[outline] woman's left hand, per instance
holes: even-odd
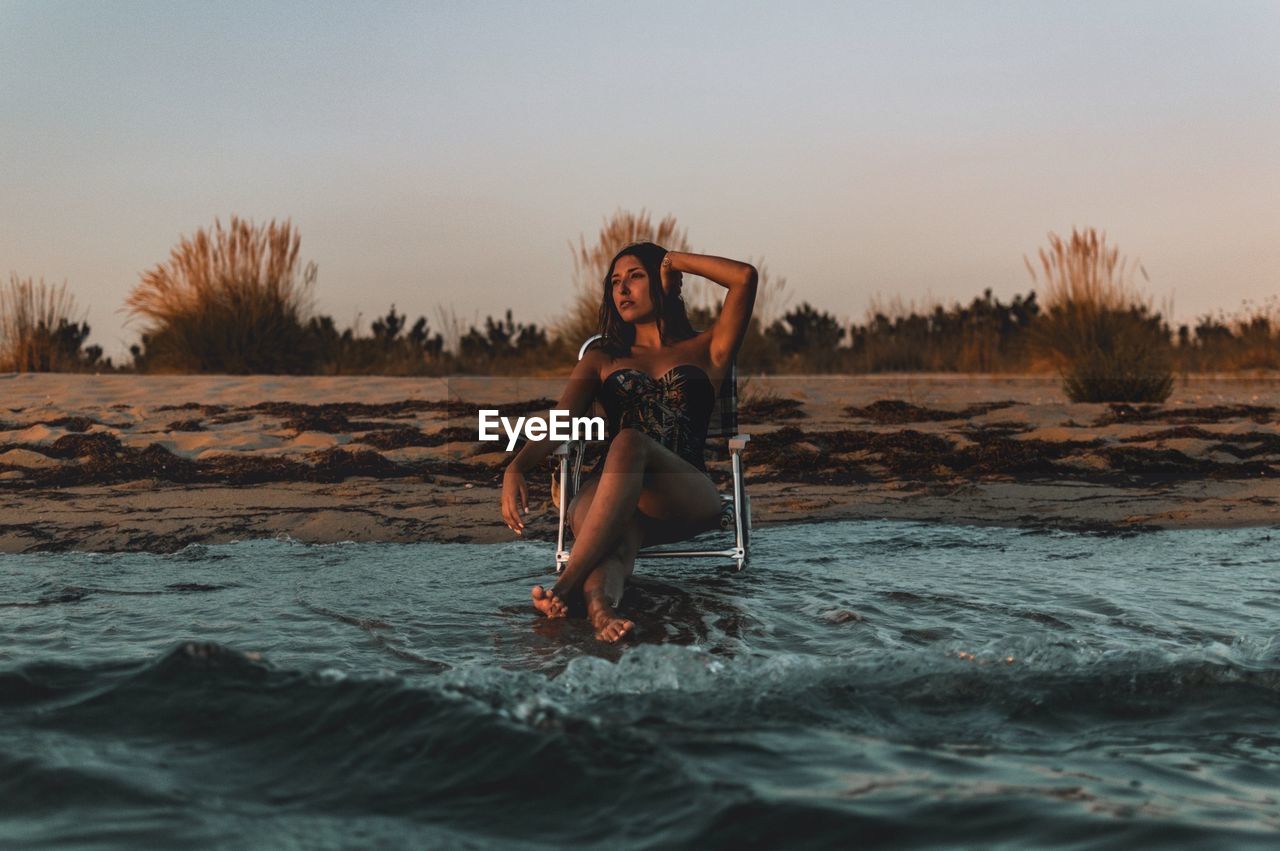
[[[668,251],[660,265],[661,283],[665,295],[677,297],[681,295],[683,279],[682,273],[673,267],[673,252]]]

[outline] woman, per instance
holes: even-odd
[[[615,643],[633,629],[633,623],[615,611],[640,547],[683,540],[719,525],[720,495],[704,471],[703,446],[716,394],[737,352],[749,323],[757,287],[757,270],[749,264],[713,256],[668,251],[650,242],[624,247],[611,262],[605,278],[600,317],[604,345],[590,350],[577,364],[557,407],[582,417],[598,397],[608,416],[612,439],[599,475],[588,479],[567,509],[575,541],[568,563],[552,589],[532,588],[533,606],[550,618],[566,617],[568,600],[581,589],[597,638]],[[501,511],[508,526],[519,535],[523,529],[522,512],[528,512],[526,473],[541,464],[555,448],[550,440],[527,443],[505,469]],[[690,325],[681,294],[683,272],[701,276],[729,290],[719,316],[708,331],[695,332]]]

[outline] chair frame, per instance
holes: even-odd
[[[749,558],[749,542],[751,530],[750,502],[746,492],[743,472],[742,453],[750,439],[750,434],[737,433],[727,439],[732,472],[732,494],[720,494],[722,506],[732,506],[734,541],[731,547],[715,549],[667,549],[667,545],[644,548],[637,553],[637,557],[646,559],[706,557],[726,558],[736,562],[736,571],[743,570]],[[570,549],[566,547],[566,531],[568,506],[580,488],[581,472],[586,440],[564,442],[554,450],[553,457],[558,458],[560,490],[558,528],[555,559],[557,573],[563,570],[570,557]],[[582,359],[591,345],[601,339],[602,335],[597,334],[585,341],[579,350],[578,359]],[[736,382],[736,367],[732,365],[725,381]],[[572,488],[567,487],[572,480]]]

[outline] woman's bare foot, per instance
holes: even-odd
[[[559,597],[553,589],[545,589],[540,585],[535,585],[532,590],[532,600],[534,607],[549,618],[565,618],[568,613],[568,607]]]
[[[603,617],[592,620],[596,630],[596,638],[600,640],[615,643],[630,633],[635,625],[632,621],[616,616],[610,617]]]
[[[616,611],[602,595],[588,595],[588,615],[595,630],[595,636],[599,640],[615,643],[630,633],[634,627],[633,622],[618,615]]]

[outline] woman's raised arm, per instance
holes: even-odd
[[[758,271],[750,264],[721,257],[673,251],[666,255],[662,264],[672,271],[701,276],[726,288],[728,292],[720,314],[711,330],[710,354],[713,364],[718,368],[724,368],[735,356],[748,328],[758,285]]]

